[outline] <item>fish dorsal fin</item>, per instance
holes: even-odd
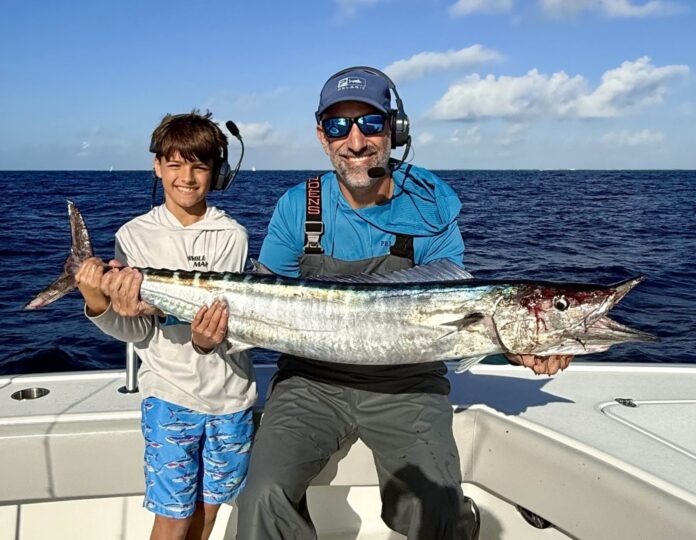
[[[403,270],[383,273],[330,276],[319,276],[310,278],[311,281],[317,281],[343,283],[372,283],[376,284],[381,283],[387,284],[396,283],[407,284],[443,282],[473,279],[471,274],[450,260],[440,260],[432,263]]]

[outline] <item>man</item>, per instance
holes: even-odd
[[[448,400],[447,367],[441,362],[395,366],[349,366],[284,355],[279,358],[277,375],[253,449],[246,489],[239,498],[238,540],[280,540],[317,538],[306,505],[306,488],[344,442],[358,435],[374,453],[383,504],[382,518],[389,527],[413,540],[477,539],[478,535],[478,512],[474,502],[462,495],[460,462],[452,431],[452,409]],[[395,271],[447,258],[461,266],[464,246],[456,221],[461,204],[453,190],[431,172],[408,165],[390,168],[390,148],[408,143],[408,121],[393,83],[380,71],[365,67],[345,69],[331,77],[323,88],[317,113],[317,137],[336,170],[292,188],[279,200],[261,250],[260,262],[271,271],[286,276],[337,275]],[[512,359],[546,373],[566,366],[568,358],[555,358],[552,363],[529,356]],[[397,110],[391,109],[390,90],[396,95]]]

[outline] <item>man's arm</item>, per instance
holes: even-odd
[[[428,264],[443,259],[447,259],[463,267],[464,245],[462,236],[456,221],[457,220],[453,220],[444,231],[432,238],[423,240],[427,243],[420,254],[416,253],[417,260],[413,262],[419,265]]]
[[[570,355],[564,355],[538,356],[530,354],[523,354],[519,355],[511,354],[506,354],[508,361],[513,364],[521,365],[530,369],[538,375],[543,374],[553,375],[567,368],[574,356]]]

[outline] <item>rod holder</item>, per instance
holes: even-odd
[[[138,360],[133,343],[128,343],[126,350],[126,383],[124,387],[119,388],[119,391],[123,393],[134,393],[138,392],[138,383],[137,379],[138,373],[137,360]]]

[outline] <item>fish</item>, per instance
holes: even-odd
[[[638,276],[610,285],[545,281],[477,279],[454,263],[444,260],[397,272],[309,278],[290,278],[258,271],[242,273],[199,272],[168,269],[138,268],[143,276],[140,294],[144,301],[184,322],[191,322],[201,306],[220,300],[228,306],[227,342],[230,354],[259,347],[297,356],[341,364],[392,365],[440,361],[459,361],[457,372],[465,371],[485,357],[498,354],[581,355],[601,352],[619,343],[655,341],[655,335],[628,327],[609,318],[607,313],[644,278]],[[26,309],[36,309],[49,304],[75,288],[75,273],[84,259],[92,256],[92,247],[84,220],[74,203],[67,201],[73,245],[60,277],[25,305]]]
[[[167,436],[165,439],[167,442],[181,446],[185,446],[193,444],[199,442],[199,437],[190,435],[191,436]]]
[[[183,431],[188,429],[192,429],[198,426],[198,423],[176,422],[166,424],[158,423],[159,427],[160,427],[166,430],[183,432]]]

